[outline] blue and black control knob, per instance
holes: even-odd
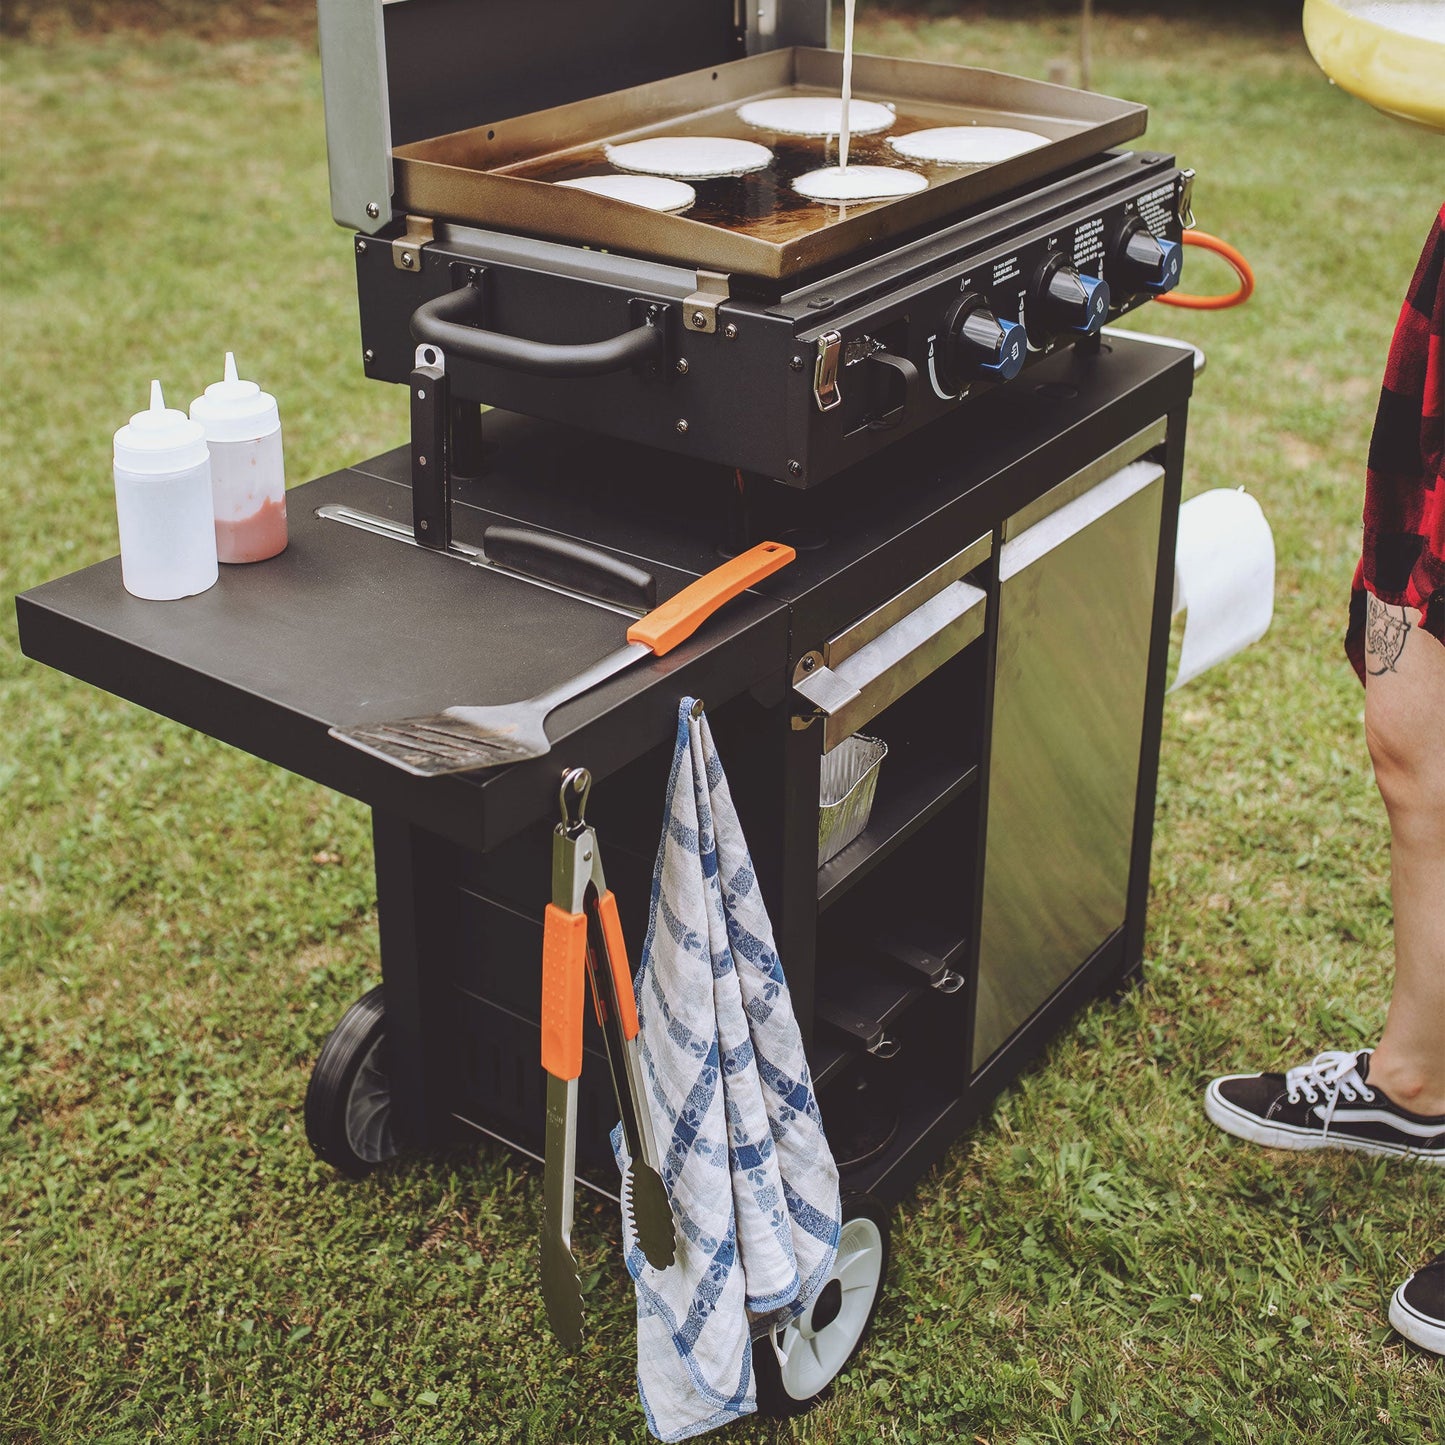
[[[1019,323],[997,317],[981,294],[965,293],[952,303],[944,317],[942,369],[946,383],[955,391],[976,380],[1008,381],[1017,375],[1026,360],[1027,348],[1024,328]]]
[[[1039,269],[1027,298],[1025,314],[1031,336],[1038,345],[1049,335],[1066,331],[1087,335],[1096,334],[1107,318],[1110,306],[1110,289],[1107,281],[1080,272],[1068,264],[1062,255],[1055,253],[1046,259]]]
[[[1143,293],[1158,295],[1171,291],[1179,282],[1182,270],[1183,248],[1180,243],[1154,235],[1137,215],[1125,222],[1109,247],[1105,270],[1114,286],[1124,295]]]

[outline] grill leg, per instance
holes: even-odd
[[[396,1143],[405,1150],[436,1146],[444,1137],[451,1096],[444,970],[444,960],[451,955],[455,894],[455,848],[432,834],[378,811],[372,813],[389,1073]]]

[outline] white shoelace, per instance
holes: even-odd
[[[1336,1106],[1341,1097],[1352,1102],[1359,1098],[1371,1103],[1376,1096],[1358,1072],[1358,1053],[1354,1051],[1331,1050],[1320,1053],[1308,1064],[1298,1066],[1287,1071],[1285,1079],[1290,1104],[1299,1104],[1301,1095],[1311,1104],[1318,1104],[1322,1095],[1326,1101],[1322,1137],[1326,1139]]]

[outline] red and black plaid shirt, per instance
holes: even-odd
[[[1421,628],[1445,643],[1445,209],[1442,205],[1416,269],[1392,340],[1368,455],[1362,556],[1354,577],[1346,652],[1363,681],[1367,592],[1385,603],[1418,610]]]

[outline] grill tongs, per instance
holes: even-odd
[[[585,970],[604,1041],[630,1163],[621,1185],[622,1206],[648,1262],[664,1269],[675,1261],[675,1222],[660,1172],[637,1041],[639,1025],[633,986],[614,895],[606,887],[596,835],[583,816],[592,780],[586,769],[574,768],[564,774],[559,794],[561,817],[553,832],[553,900],[545,909],[542,979],[541,1044],[547,1087],[543,1230],[541,1256],[543,1297],[551,1326],[567,1348],[577,1349],[582,1337],[582,1295],[571,1239],[575,1185],[577,1081],[581,1073]]]

